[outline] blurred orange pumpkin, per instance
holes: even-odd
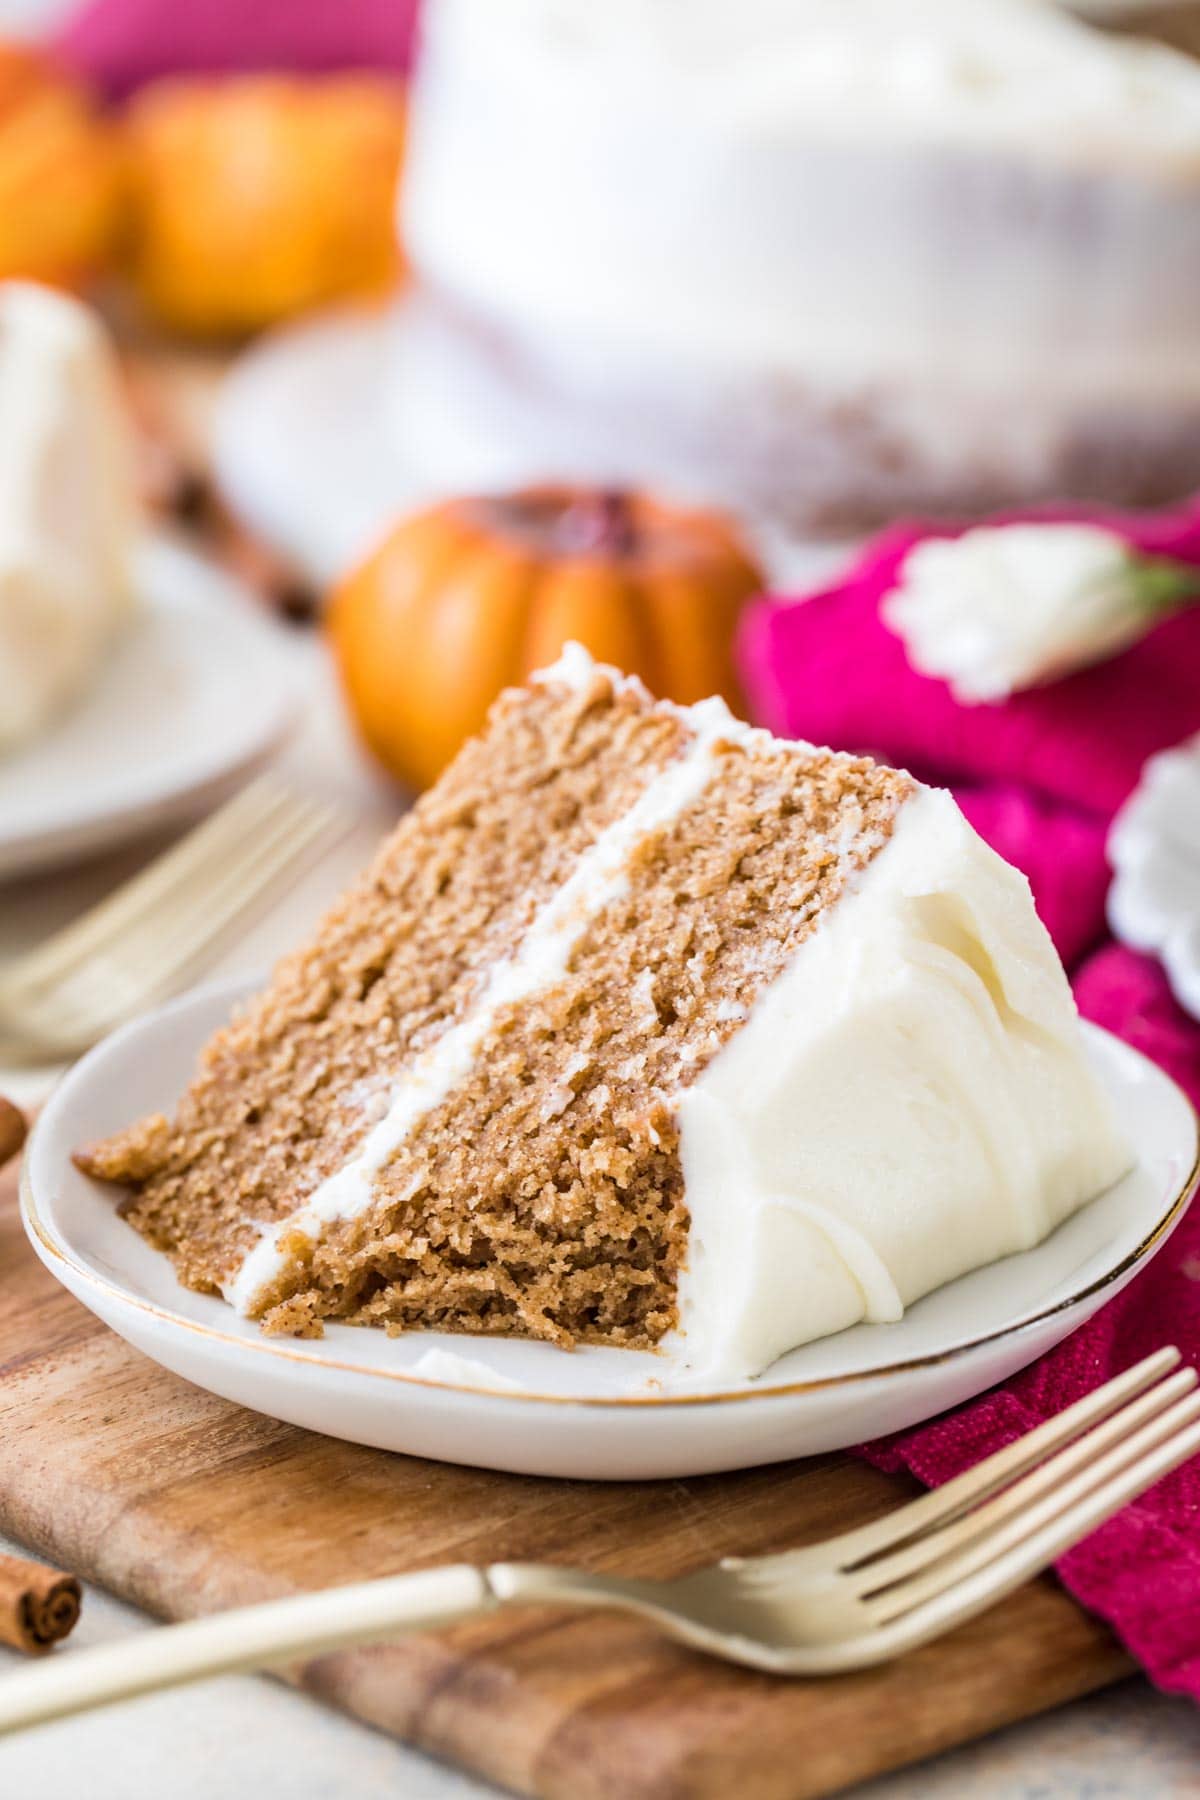
[[[120,221],[122,156],[117,132],[97,110],[87,90],[59,71],[47,58],[23,46],[0,44],[0,278],[24,277],[68,287],[78,286],[109,261]]]
[[[641,494],[543,486],[504,496],[455,499],[408,518],[334,591],[328,627],[352,713],[368,746],[391,773],[416,788],[430,783],[479,726],[498,691],[555,660],[567,640],[577,639],[599,659],[638,675],[660,696],[687,704],[717,692],[742,710],[731,652],[734,625],[743,602],[762,586],[762,576],[732,526],[716,513],[671,507]]]
[[[149,311],[172,328],[207,337],[247,333],[337,296],[385,291],[401,269],[392,215],[404,140],[405,104],[401,84],[378,74],[349,74],[318,78],[271,75],[163,79],[139,92],[125,116],[133,185],[130,273]]]

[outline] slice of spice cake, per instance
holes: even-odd
[[[124,1216],[174,1261],[184,1284],[221,1295],[270,1331],[319,1334],[324,1320],[671,1349],[691,1367],[730,1378],[757,1373],[790,1347],[861,1320],[894,1320],[913,1299],[967,1270],[1034,1243],[1122,1172],[1128,1160],[1086,1063],[1069,988],[1022,878],[976,838],[949,797],[872,761],[785,742],[735,721],[719,700],[681,710],[571,647],[556,666],[498,700],[486,729],[396,828],[358,884],[207,1049],[173,1120],[155,1116],[78,1156],[86,1172],[129,1187]]]

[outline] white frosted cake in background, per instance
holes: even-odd
[[[645,481],[803,526],[857,527],[904,508],[976,508],[1058,494],[1153,502],[1200,484],[1200,67],[1165,47],[1108,34],[1033,0],[482,0],[428,0],[401,225],[419,286],[401,331],[393,383],[395,433],[436,488],[461,489],[555,476]]]
[[[137,520],[131,446],[112,352],[100,321],[82,304],[37,284],[0,283],[0,753],[36,735],[85,691],[133,608],[130,562]]]

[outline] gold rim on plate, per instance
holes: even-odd
[[[1200,1187],[1200,1115],[1182,1089],[1197,1135],[1197,1151],[1188,1175],[1167,1209],[1143,1239],[1117,1265],[1076,1292],[1034,1314],[947,1349],[893,1363],[781,1385],[697,1394],[578,1396],[510,1391],[435,1380],[409,1371],[381,1369],[342,1360],[306,1355],[270,1338],[247,1339],[195,1321],[134,1294],[129,1289],[103,1277],[65,1248],[38,1214],[29,1173],[39,1122],[34,1128],[22,1162],[19,1202],[28,1232],[37,1239],[49,1260],[65,1264],[89,1285],[152,1318],[223,1345],[300,1364],[451,1393],[463,1393],[494,1401],[608,1408],[712,1405],[787,1397],[869,1380],[889,1379],[938,1366],[994,1342],[1025,1332],[1107,1289],[1148,1258],[1155,1247],[1172,1230]]]
[[[884,1381],[944,1364],[1006,1337],[1015,1337],[1103,1292],[1143,1262],[1178,1223],[1200,1186],[1200,1114],[1180,1085],[1146,1055],[1101,1026],[1089,1026],[1148,1066],[1171,1085],[1191,1116],[1196,1147],[1190,1169],[1162,1216],[1119,1263],[1077,1291],[1029,1316],[948,1348],[867,1368],[769,1386],[704,1393],[621,1393],[586,1395],[478,1388],[462,1382],[440,1381],[399,1368],[377,1368],[293,1350],[274,1337],[239,1337],[143,1298],[91,1268],[58,1239],[40,1216],[32,1188],[32,1156],[46,1113],[38,1118],[25,1146],[20,1177],[20,1205],[28,1236],[37,1239],[48,1263],[61,1262],[87,1283],[125,1306],[218,1344],[314,1368],[321,1368],[448,1393],[468,1393],[487,1400],[531,1400],[539,1406],[597,1406],[601,1408],[683,1406],[727,1406],[736,1400],[776,1400],[865,1381]]]

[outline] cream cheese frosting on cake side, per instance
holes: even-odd
[[[504,694],[487,727],[395,832],[360,883],[207,1051],[174,1119],[146,1120],[80,1156],[89,1172],[131,1187],[125,1213],[196,1288],[218,1293],[271,1330],[318,1332],[325,1320],[651,1347],[716,1380],[754,1376],[790,1347],[864,1319],[880,1320],[965,1270],[1032,1244],[1122,1172],[1127,1159],[1085,1061],[1070,992],[1022,879],[979,842],[948,797],[870,761],[783,742],[735,721],[720,702],[667,706],[574,647],[524,691]]]
[[[887,846],[758,1000],[745,1026],[679,1099],[680,1151],[691,1223],[687,1260],[679,1285],[681,1352],[691,1366],[725,1377],[756,1374],[791,1347],[857,1323],[897,1321],[914,1299],[971,1270],[1038,1243],[1069,1215],[1127,1171],[1130,1157],[1084,1059],[1073,998],[1022,875],[982,843],[947,792],[922,788],[906,802]]]

